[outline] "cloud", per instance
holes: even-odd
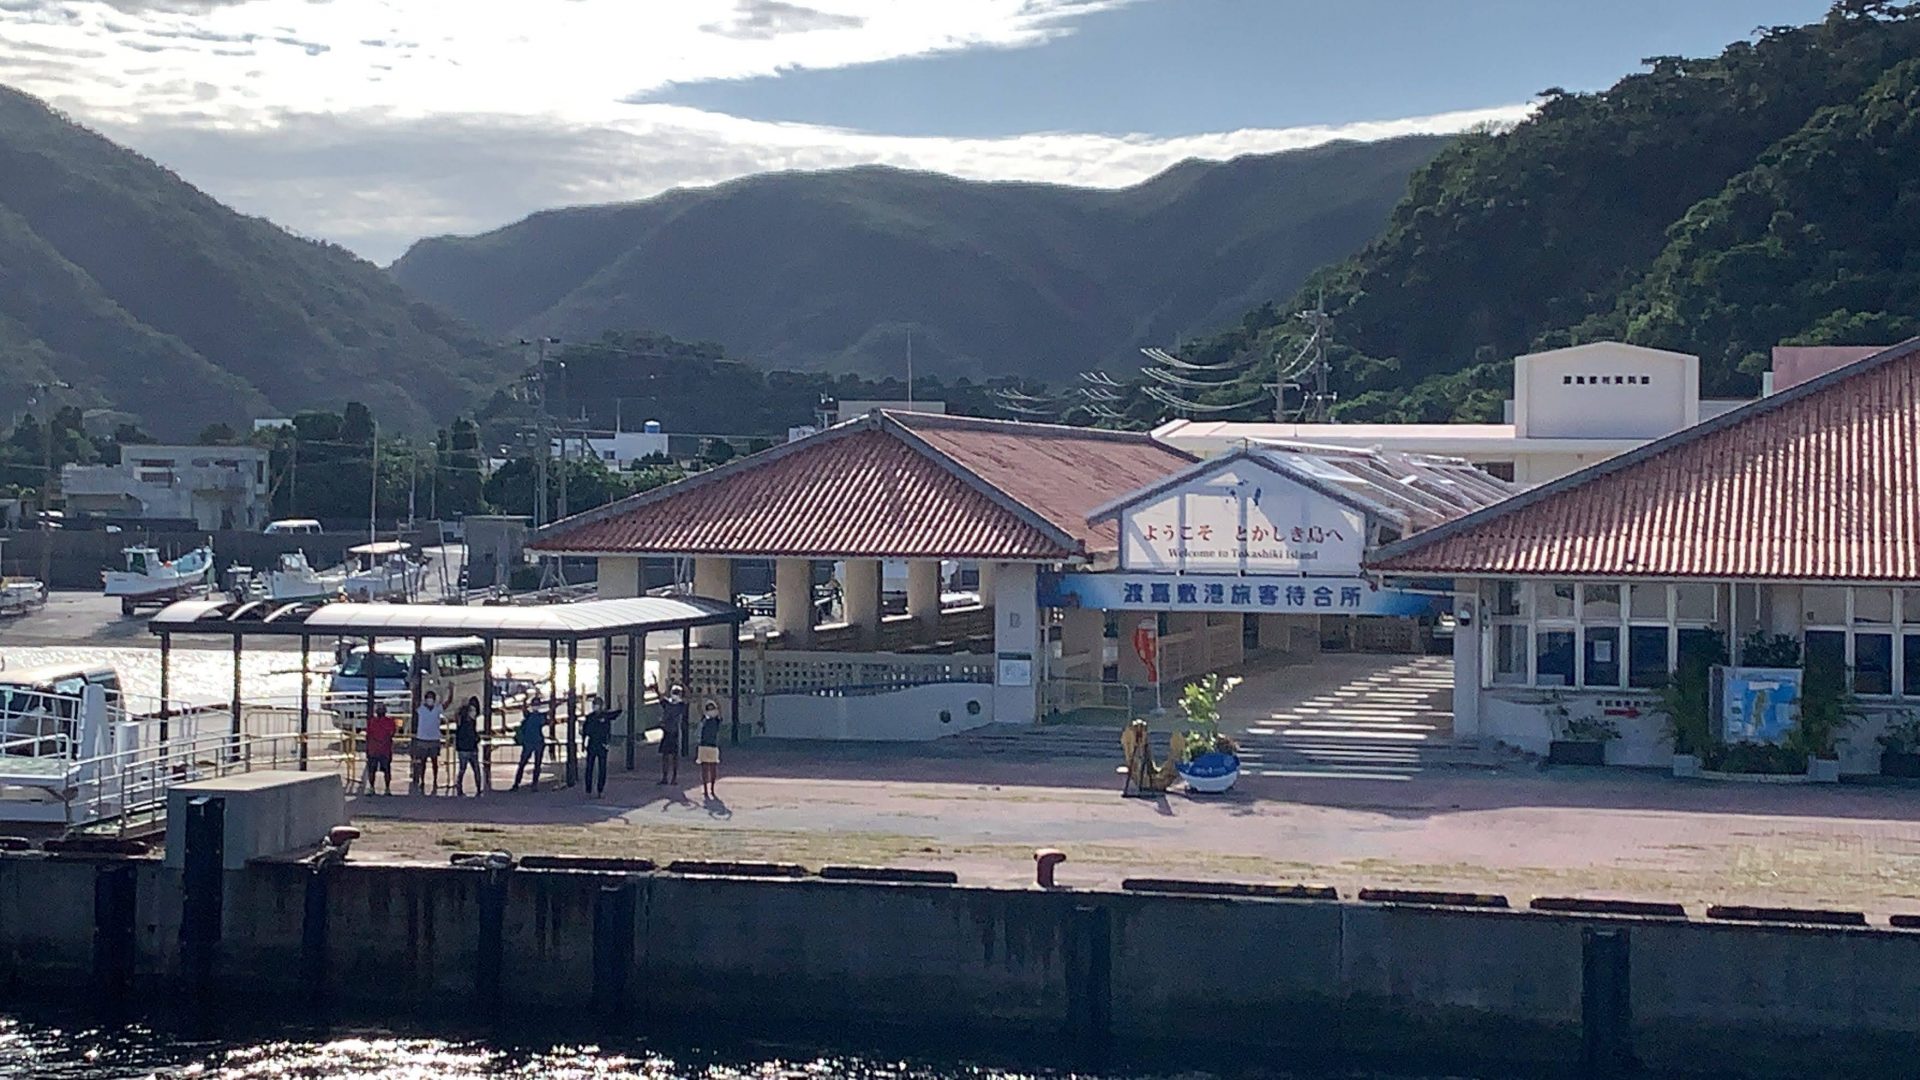
[[[703,25],[704,31],[726,37],[757,40],[766,40],[784,35],[836,29],[859,29],[867,21],[860,16],[827,12],[779,0],[739,0],[730,20]]]
[[[225,202],[308,235],[334,240],[376,262],[388,262],[422,235],[483,232],[549,207],[641,199],[675,187],[712,184],[755,173],[881,164],[980,179],[1016,179],[1107,187],[1136,183],[1187,157],[1213,159],[1307,147],[1336,139],[1373,139],[1519,120],[1528,105],[1346,125],[1233,131],[1168,138],[1044,133],[995,139],[882,136],[816,126],[748,121],[688,108],[662,105],[634,107],[624,122],[570,124],[557,119],[468,114],[423,119],[286,113],[268,129],[240,130],[158,121],[103,125],[105,133],[168,165]]]

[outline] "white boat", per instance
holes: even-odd
[[[156,549],[149,546],[137,546],[124,549],[125,569],[102,571],[105,596],[121,598],[122,613],[131,614],[137,604],[170,600],[205,591],[211,587],[215,572],[214,554],[211,547],[203,546],[173,560],[163,560]]]
[[[419,596],[426,581],[426,565],[413,558],[414,546],[400,541],[370,543],[348,549],[351,565],[346,574],[343,590],[349,599],[359,601],[411,601]]]
[[[347,568],[343,566],[323,571],[313,569],[303,551],[280,554],[276,568],[263,573],[265,597],[270,600],[283,601],[337,597],[345,590],[348,576]]]
[[[25,614],[45,605],[47,598],[46,586],[37,579],[18,577],[0,578],[0,617]]]

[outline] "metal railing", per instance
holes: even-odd
[[[207,732],[153,746],[140,746],[75,762],[76,779],[63,798],[68,831],[109,829],[117,835],[164,821],[169,793],[178,784],[264,769],[345,770],[347,759],[340,736],[332,731],[304,736],[296,734],[257,735]]]
[[[1042,714],[1110,713],[1121,723],[1153,712],[1156,706],[1155,691],[1151,686],[1140,687],[1116,682],[1056,679],[1045,682],[1042,688]]]

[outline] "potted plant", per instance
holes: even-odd
[[[1179,741],[1177,770],[1192,792],[1208,794],[1222,793],[1232,788],[1237,781],[1240,769],[1237,744],[1219,731],[1220,704],[1227,687],[1218,674],[1211,674],[1188,685],[1183,691],[1178,707],[1185,720],[1185,730],[1177,733]]]
[[[1673,750],[1672,774],[1677,777],[1698,777],[1701,771],[1701,756],[1713,743],[1711,719],[1710,664],[1690,661],[1671,673],[1659,690],[1659,711],[1667,718]]]
[[[1849,686],[1847,668],[1828,660],[1807,663],[1802,684],[1799,721],[1788,737],[1788,743],[1808,756],[1808,777],[1818,782],[1837,783],[1839,778],[1838,736],[1860,719],[1861,712]]]
[[[1883,776],[1906,778],[1920,778],[1920,713],[1908,710],[1889,720],[1888,728],[1877,740],[1882,747],[1880,770]]]
[[[1555,693],[1550,700],[1548,713],[1552,720],[1555,738],[1550,742],[1548,762],[1554,764],[1599,766],[1605,764],[1606,744],[1621,736],[1617,725],[1612,719],[1572,715],[1561,694]]]

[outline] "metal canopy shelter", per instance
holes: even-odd
[[[380,637],[413,640],[417,657],[426,638],[478,637],[485,651],[487,675],[482,706],[486,734],[493,733],[492,659],[498,641],[548,641],[550,698],[557,709],[559,646],[565,642],[568,656],[566,784],[578,782],[577,730],[579,717],[576,674],[579,642],[600,640],[603,679],[611,670],[612,641],[623,636],[627,644],[626,768],[634,769],[638,734],[639,677],[648,633],[680,631],[684,670],[694,628],[719,625],[734,625],[730,700],[731,741],[738,743],[740,724],[740,663],[738,626],[748,617],[745,611],[728,604],[696,597],[638,597],[541,606],[479,606],[249,601],[180,601],[163,608],[148,624],[161,643],[161,741],[166,741],[170,701],[171,639],[176,634],[231,637],[234,659],[231,728],[237,742],[242,730],[241,660],[244,639],[251,636],[294,637],[301,642],[300,766],[306,768],[310,712],[310,648],[313,637],[363,640],[371,653]],[[376,665],[367,664],[367,715],[374,706]],[[419,707],[419,680],[413,679],[413,706]],[[490,743],[484,769],[491,776]]]

